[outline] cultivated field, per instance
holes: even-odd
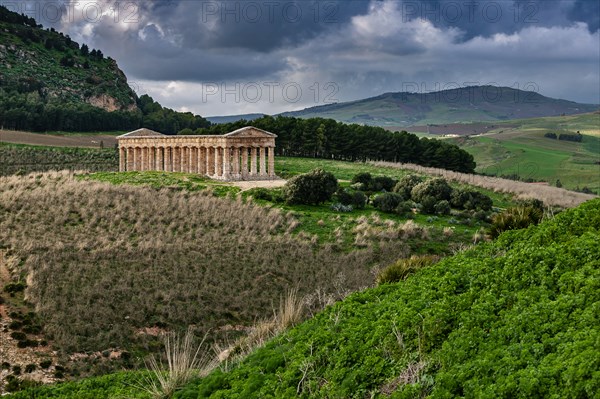
[[[522,180],[547,182],[554,186],[559,182],[564,187],[572,190],[586,188],[600,195],[600,113],[590,113],[570,116],[526,119],[495,124],[494,128],[477,137],[453,139],[456,143],[473,155],[477,164],[477,172],[497,176],[516,176]],[[549,139],[543,136],[549,132],[557,134],[580,132],[583,136],[582,143]],[[469,135],[469,125],[464,125],[465,131]],[[459,127],[456,134],[461,134]]]
[[[53,132],[47,134],[5,130],[0,130],[0,143],[22,144],[39,146],[68,147],[99,148],[102,146],[105,148],[111,148],[115,146],[117,142],[115,136],[121,133],[99,134],[84,134]]]

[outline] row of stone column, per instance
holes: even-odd
[[[120,171],[158,171],[192,173],[202,174],[214,178],[226,180],[241,180],[255,178],[275,178],[274,147],[205,147],[185,146],[183,147],[120,147]]]

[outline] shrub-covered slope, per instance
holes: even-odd
[[[180,398],[322,397],[335,398],[392,397],[396,398],[431,397],[439,398],[460,397],[495,398],[499,397],[596,398],[600,389],[600,244],[600,200],[595,200],[561,214],[540,226],[504,234],[496,241],[445,260],[397,285],[388,285],[356,294],[324,311],[316,317],[272,341],[229,372],[218,371],[188,387],[176,396]]]

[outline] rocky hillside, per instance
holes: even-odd
[[[54,99],[78,103],[86,103],[108,111],[125,110],[130,111],[137,110],[136,95],[128,85],[126,76],[119,68],[115,60],[105,57],[100,50],[90,49],[84,44],[81,46],[62,33],[49,29],[45,30],[31,18],[18,15],[0,7],[0,78],[0,86],[5,92],[15,88],[21,93],[33,93],[41,98],[49,100]]]
[[[123,131],[146,127],[159,130],[168,134],[176,134],[180,129],[204,127],[211,125],[203,118],[187,113],[180,113],[164,108],[147,96],[138,97],[128,84],[126,75],[119,68],[115,60],[105,57],[101,50],[91,49],[85,44],[79,44],[66,35],[53,29],[45,29],[32,18],[14,13],[0,5],[0,128],[31,131]]]

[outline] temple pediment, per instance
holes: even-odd
[[[117,137],[117,139],[122,138],[126,138],[147,137],[163,137],[166,135],[146,128],[142,128],[131,132]]]
[[[267,131],[257,128],[249,126],[234,131],[224,135],[224,137],[233,138],[276,138],[277,135]]]

